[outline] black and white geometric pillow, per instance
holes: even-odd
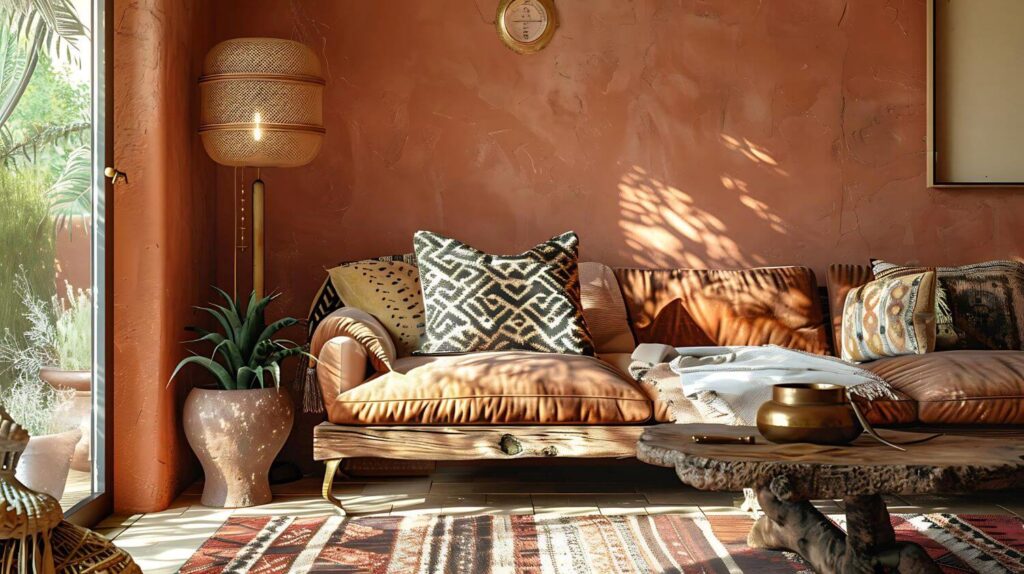
[[[592,355],[594,347],[582,313],[578,264],[578,238],[574,232],[564,233],[519,255],[503,256],[486,254],[459,241],[426,231],[418,231],[414,237],[415,254],[419,266],[426,318],[425,331],[417,355],[515,350]]]

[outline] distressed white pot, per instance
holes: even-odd
[[[20,482],[32,490],[48,494],[59,500],[63,496],[75,448],[82,435],[79,428],[67,431],[48,435],[32,436],[17,465],[16,476]]]
[[[184,409],[184,429],[189,443],[202,465],[205,475],[205,482],[201,502],[207,506],[231,508],[244,507],[269,503],[272,497],[268,479],[269,468],[290,433],[294,414],[291,400],[285,391],[274,388],[243,390],[227,390],[195,388],[188,394]]]
[[[92,376],[92,371],[68,371],[53,367],[43,367],[39,373],[40,378],[56,390],[74,390],[74,398],[66,410],[57,414],[65,420],[69,426],[77,426],[82,432],[82,436],[75,448],[75,452],[71,462],[71,468],[77,471],[88,472],[92,470],[91,447],[92,421],[92,396],[91,392]]]

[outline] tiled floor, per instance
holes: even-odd
[[[74,470],[70,470],[63,495],[60,501],[62,509],[66,511],[79,502],[89,496],[92,492],[92,486],[91,473],[78,471]]]
[[[429,477],[409,478],[337,479],[334,490],[353,512],[401,515],[416,513],[475,514],[484,513],[563,515],[680,513],[699,514],[740,513],[741,493],[702,492],[682,486],[670,470],[648,466],[634,461],[589,462],[581,461],[564,465],[521,466],[514,463],[500,464],[442,463]],[[192,487],[165,511],[142,515],[109,517],[97,529],[133,554],[146,574],[175,572],[208,537],[231,515],[276,515],[307,516],[330,515],[334,510],[319,497],[319,479],[307,478],[300,481],[275,487],[275,501],[265,506],[232,510],[206,508],[199,503],[200,483]],[[892,513],[931,511],[994,514],[1016,513],[1024,518],[1024,492],[1002,492],[963,497],[888,497]],[[827,512],[841,512],[841,501],[820,501],[819,506]]]

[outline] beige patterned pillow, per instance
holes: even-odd
[[[1024,350],[1024,263],[1008,260],[997,260],[954,267],[936,267],[937,285],[937,350]],[[879,279],[924,272],[930,268],[898,265],[879,260],[871,260],[875,277]]]
[[[381,261],[367,260],[342,265],[329,270],[331,281],[345,305],[363,310],[376,318],[387,330],[395,345],[398,357],[408,356],[418,346],[424,320],[424,308],[417,267],[401,261]]]
[[[862,362],[892,356],[927,353],[934,350],[936,339],[935,307],[936,287],[936,276],[934,270],[916,274],[875,280],[850,291],[847,296],[843,310],[841,355],[845,361]]]

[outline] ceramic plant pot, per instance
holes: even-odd
[[[87,472],[91,470],[92,398],[91,388],[92,380],[92,371],[68,371],[53,367],[43,367],[39,373],[40,379],[56,390],[74,390],[74,397],[69,410],[58,414],[68,420],[67,426],[77,427],[82,433],[81,438],[76,446],[74,455],[71,461],[71,468],[77,471]]]
[[[202,465],[205,475],[205,483],[201,501],[206,506],[230,508],[245,507],[269,503],[272,497],[268,479],[269,468],[290,433],[294,414],[291,400],[285,391],[274,388],[243,390],[228,390],[197,388],[191,391],[186,400],[184,410],[184,429],[189,443]]]
[[[48,494],[59,500],[63,496],[75,447],[81,437],[81,432],[78,428],[60,433],[30,437],[27,447],[18,462],[16,477],[23,484],[32,490]]]

